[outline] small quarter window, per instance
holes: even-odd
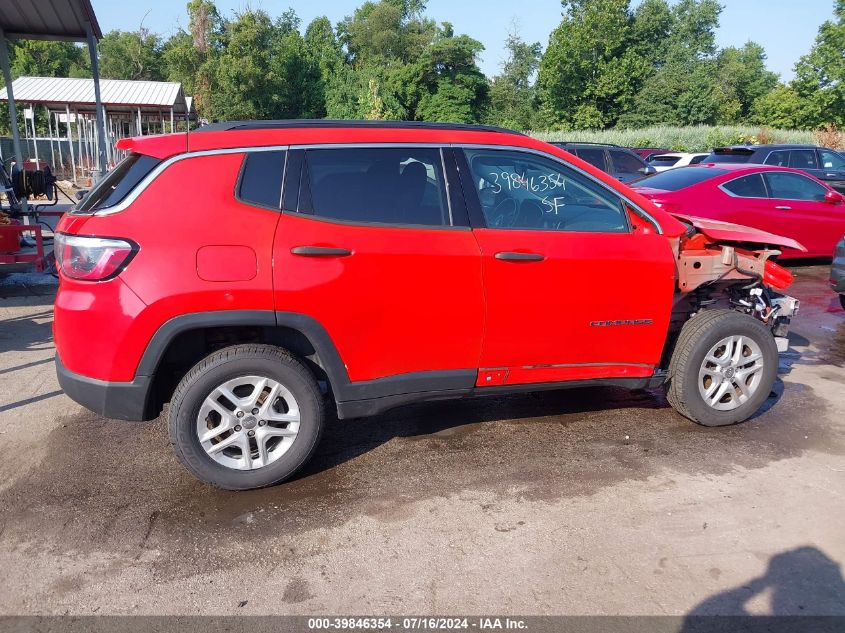
[[[754,198],[766,198],[768,197],[765,185],[761,174],[752,174],[732,180],[724,184],[722,187],[737,197]]]
[[[285,156],[285,151],[250,152],[245,157],[238,189],[237,197],[241,201],[249,204],[276,209],[280,209]]]
[[[141,154],[131,153],[110,171],[73,210],[71,214],[91,214],[98,210],[105,209],[117,205],[156,167],[161,163],[159,159]]]

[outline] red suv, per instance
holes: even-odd
[[[61,281],[54,308],[58,379],[68,396],[103,416],[132,420],[154,419],[169,401],[169,434],[179,460],[199,479],[227,489],[247,489],[278,483],[299,469],[316,449],[328,405],[343,419],[367,416],[410,402],[586,385],[619,385],[635,388],[667,387],[669,401],[683,415],[708,427],[736,423],[753,415],[769,395],[797,301],[776,292],[789,286],[791,275],[771,260],[776,247],[798,247],[794,242],[771,234],[723,223],[671,216],[625,186],[561,149],[513,132],[493,128],[440,124],[304,121],[215,123],[196,132],[120,141],[128,157],[59,223],[56,249]]]

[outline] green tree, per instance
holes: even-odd
[[[10,65],[13,76],[78,77],[90,77],[90,71],[87,51],[78,45],[68,42],[33,40],[14,40],[10,52],[11,60]]]
[[[344,54],[331,23],[327,17],[317,17],[306,28],[304,39],[305,51],[310,63],[315,65],[320,72],[315,89],[317,97],[323,104],[317,116],[329,116],[333,118],[349,118],[349,116],[340,117],[338,113],[349,114],[348,110],[354,108],[355,92],[348,89],[349,78],[346,72]]]
[[[756,101],[773,90],[778,83],[777,74],[766,69],[765,63],[766,57],[764,49],[759,44],[749,41],[741,48],[729,47],[721,50],[718,55],[715,94],[719,109],[719,123],[738,123],[747,122]]]
[[[304,40],[299,32],[299,19],[291,9],[274,22],[265,11],[248,9],[226,24],[220,51],[210,55],[201,69],[209,78],[208,94],[204,107],[204,114],[213,119],[249,119],[312,118],[321,115],[325,104],[319,93],[320,70],[316,59],[306,53]]]
[[[750,121],[755,124],[786,129],[805,129],[809,127],[808,122],[816,117],[812,103],[808,102],[795,88],[779,83],[775,88],[759,98],[754,102],[750,115]]]
[[[834,20],[825,21],[821,26],[811,51],[800,59],[795,68],[796,77],[792,85],[799,95],[808,102],[802,127],[820,126],[825,123],[834,123],[840,126],[845,126],[845,0],[834,0]]]
[[[444,23],[433,42],[426,48],[417,62],[409,67],[402,77],[403,85],[396,87],[402,90],[405,105],[409,118],[424,121],[441,121],[461,123],[475,123],[480,121],[486,108],[489,89],[487,80],[476,64],[477,57],[484,49],[482,44],[466,35],[455,36],[451,23]]]
[[[547,49],[540,63],[538,81],[544,119],[550,124],[570,128],[602,128],[613,124],[632,101],[640,78],[647,72],[647,65],[634,48],[630,47],[632,19],[629,0],[562,0],[563,21],[552,33]]]
[[[501,74],[493,78],[490,87],[490,110],[489,121],[495,124],[522,130],[529,130],[536,120],[536,93],[533,81],[539,65],[542,49],[540,42],[530,43],[524,42],[515,28],[508,35],[506,42],[508,57],[503,65]]]
[[[133,32],[115,30],[105,34],[99,43],[99,64],[101,77],[111,79],[148,80],[160,80],[164,79],[161,60],[161,42],[160,37],[142,26],[137,31]]]
[[[721,8],[717,0],[681,0],[671,8],[671,23],[665,45],[665,59],[651,61],[656,67],[645,81],[632,106],[618,122],[622,126],[636,128],[659,124],[679,125],[714,124],[719,118],[719,96],[716,91],[717,69],[715,35]]]

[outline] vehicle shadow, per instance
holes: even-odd
[[[567,414],[585,414],[610,411],[614,409],[662,410],[670,407],[662,390],[630,390],[613,387],[583,387],[578,388],[494,396],[483,396],[407,405],[370,418],[340,420],[330,412],[318,450],[311,462],[294,479],[303,479],[343,464],[397,438],[434,437],[453,437],[476,425],[506,420],[511,421],[554,418],[564,419]]]
[[[715,619],[711,616],[750,616],[755,615],[778,616],[845,616],[845,584],[840,566],[816,547],[804,546],[778,554],[771,558],[765,574],[737,587],[714,595],[704,600],[689,612],[679,633],[692,633],[702,631],[732,631],[743,630],[736,621]],[[821,631],[828,628],[815,628],[808,621],[805,628],[791,630]],[[760,599],[762,603],[751,611],[748,604],[755,599]],[[717,626],[723,622],[724,628]]]

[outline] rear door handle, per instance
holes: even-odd
[[[542,261],[545,259],[544,255],[535,253],[511,252],[499,252],[494,255],[495,259],[504,261],[519,262],[531,262]]]
[[[291,249],[293,255],[309,257],[346,257],[352,255],[352,251],[344,248],[311,246],[298,246]]]
[[[775,209],[780,210],[791,210],[792,208],[791,206],[781,205],[777,206],[776,205]]]

